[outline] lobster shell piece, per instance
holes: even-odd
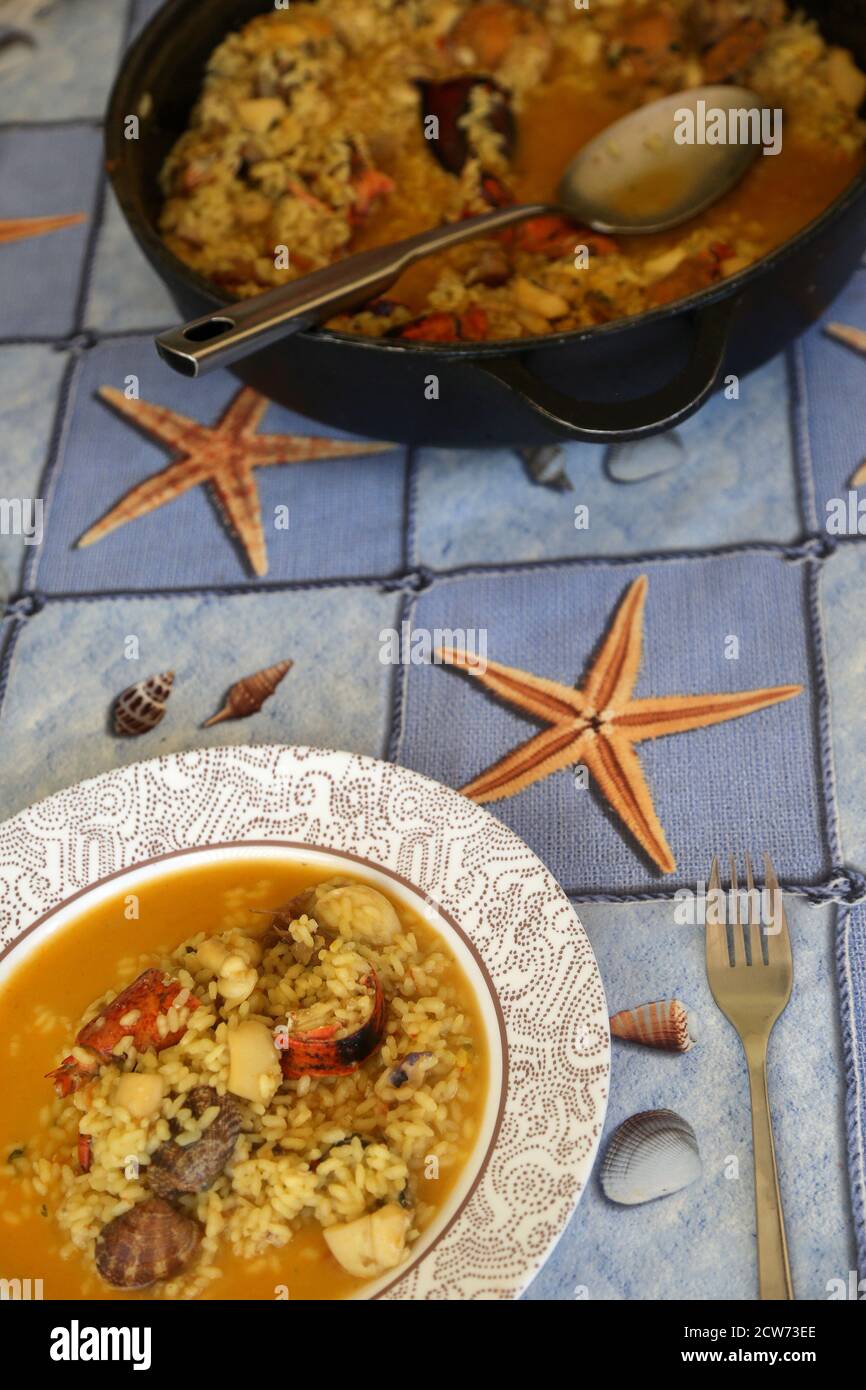
[[[160,1198],[151,1198],[133,1207],[108,1223],[97,1238],[95,1249],[96,1266],[103,1279],[113,1287],[132,1290],[145,1288],[160,1279],[171,1277],[188,1264],[197,1251],[202,1237],[202,1229],[199,1224]]]
[[[178,981],[170,980],[166,983],[160,970],[148,969],[141,974],[93,1019],[81,1028],[75,1040],[78,1047],[90,1049],[95,1055],[90,1063],[72,1055],[65,1058],[58,1067],[46,1074],[52,1081],[58,1096],[66,1097],[94,1078],[99,1063],[111,1060],[115,1046],[123,1037],[131,1036],[138,1051],[152,1049],[159,1051],[178,1042],[183,1035],[186,1027],[161,1034],[157,1022],[157,1016],[166,1014],[182,987]],[[133,1024],[125,1024],[120,1021],[133,1011],[139,1015]],[[185,1007],[190,1011],[198,1007],[198,1000],[190,995]]]
[[[380,981],[372,968],[365,983],[371,983],[374,989],[373,1006],[369,1017],[355,1032],[340,1039],[332,1037],[337,1028],[325,1027],[288,1037],[280,1062],[283,1075],[286,1079],[295,1079],[307,1075],[339,1075],[351,1073],[379,1047],[384,1034],[386,1011],[386,1003]]]
[[[203,1191],[210,1187],[223,1170],[233,1152],[242,1121],[241,1109],[234,1097],[228,1093],[220,1098],[212,1087],[200,1086],[189,1093],[187,1102],[196,1118],[212,1105],[219,1104],[220,1112],[198,1141],[183,1147],[174,1140],[167,1141],[155,1151],[145,1172],[144,1182],[155,1195],[166,1198],[177,1193],[191,1193]]]
[[[70,1054],[60,1062],[58,1067],[46,1074],[47,1078],[52,1080],[57,1095],[63,1098],[76,1091],[87,1082],[94,1079],[98,1066],[98,1059],[94,1056],[88,1064]]]
[[[183,987],[177,980],[169,979],[166,983],[162,971],[152,968],[143,972],[92,1020],[82,1027],[75,1040],[78,1045],[92,1049],[104,1061],[109,1060],[117,1043],[126,1036],[131,1036],[138,1050],[154,1049],[160,1051],[177,1043],[185,1033],[185,1027],[161,1035],[157,1023],[157,1016],[166,1014]],[[191,995],[184,1006],[191,1011],[198,1006],[198,1000]],[[134,1011],[139,1016],[132,1024],[124,1024],[121,1020]]]
[[[610,1031],[613,1036],[648,1046],[676,1052],[687,1052],[695,1042],[695,1029],[694,1016],[680,1000],[674,999],[644,1004],[633,1009],[620,1011],[610,1018]]]

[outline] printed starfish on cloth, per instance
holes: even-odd
[[[0,244],[9,243],[36,237],[60,230],[72,225],[76,225],[86,220],[86,213],[80,212],[74,214],[0,220]]]
[[[379,453],[395,447],[386,443],[361,443],[289,434],[256,434],[256,430],[271,401],[249,387],[242,388],[229,403],[216,426],[207,426],[164,407],[129,398],[114,387],[101,387],[98,395],[116,411],[179,456],[168,467],[136,486],[78,540],[78,547],[89,546],[123,525],[153,511],[199,484],[209,484],[227,524],[237,537],[255,575],[266,575],[268,566],[258,493],[252,470],[256,467]]]
[[[839,323],[829,323],[825,330],[828,335],[842,342],[861,354],[866,355],[866,331],[855,327]],[[855,488],[866,482],[866,459],[857,469],[850,480],[850,486]]]
[[[545,722],[549,726],[460,789],[467,797],[483,803],[508,797],[554,772],[579,763],[587,767],[599,791],[662,873],[671,873],[676,867],[634,747],[636,743],[741,717],[800,694],[802,686],[793,685],[722,694],[678,695],[634,699],[632,695],[641,658],[643,611],[648,582],[642,575],[629,586],[607,635],[580,689],[528,673],[444,648],[439,654],[445,662],[465,670],[509,703]]]

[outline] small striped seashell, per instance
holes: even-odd
[[[204,728],[226,720],[245,718],[259,711],[264,703],[274,692],[294,663],[290,660],[285,660],[240,679],[229,689],[224,707],[209,719],[205,721]]]
[[[686,1120],[671,1110],[652,1110],[635,1114],[620,1125],[610,1139],[600,1170],[602,1188],[608,1199],[622,1205],[638,1205],[675,1193],[697,1180],[702,1174],[702,1164],[694,1130]]]
[[[117,734],[124,736],[137,736],[148,732],[162,720],[174,680],[174,672],[168,671],[142,680],[130,686],[120,693],[114,703],[114,727]]]
[[[618,1038],[665,1050],[687,1052],[696,1040],[696,1030],[694,1016],[679,999],[659,1001],[638,1006],[634,1009],[622,1010],[611,1017],[609,1022],[611,1034]]]

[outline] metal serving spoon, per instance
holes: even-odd
[[[202,316],[155,338],[158,353],[175,370],[189,378],[231,362],[344,311],[356,309],[385,291],[409,265],[423,257],[543,214],[561,213],[599,232],[631,234],[660,232],[675,227],[706,209],[740,180],[761,147],[759,143],[708,144],[701,140],[705,112],[760,111],[759,97],[745,88],[717,84],[667,96],[619,119],[588,143],[567,166],[557,190],[557,203],[511,206],[426,231],[398,242],[355,254],[275,289]],[[697,137],[690,143],[676,143],[675,130],[686,123],[685,111],[691,112]]]

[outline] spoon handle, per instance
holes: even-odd
[[[554,210],[544,203],[508,207],[429,230],[390,245],[374,248],[348,257],[276,289],[214,311],[156,337],[156,348],[163,360],[176,371],[188,377],[197,376],[217,366],[225,366],[288,335],[310,327],[339,312],[356,308],[385,291],[413,261],[473,238]]]

